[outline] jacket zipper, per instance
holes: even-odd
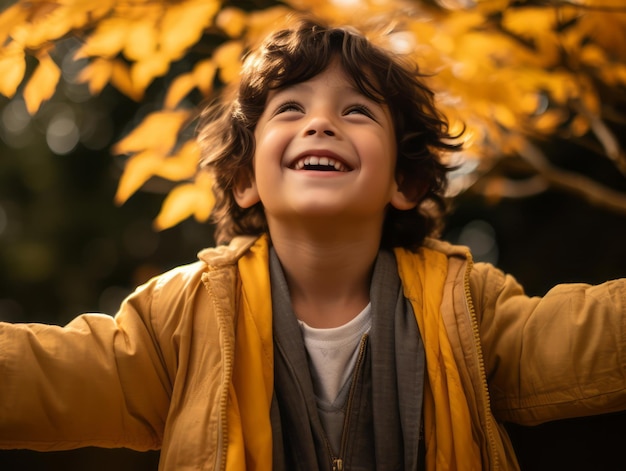
[[[343,471],[344,469],[343,457],[345,456],[345,449],[347,445],[348,431],[352,407],[352,403],[354,398],[355,390],[360,372],[367,340],[368,338],[368,334],[364,334],[360,342],[358,355],[356,363],[354,367],[354,372],[347,403],[346,406],[346,414],[344,420],[339,456],[335,456],[326,438],[326,444],[332,460],[332,471]]]
[[[480,337],[478,322],[471,294],[470,285],[470,274],[474,263],[471,254],[467,252],[467,266],[464,278],[464,289],[467,307],[471,324],[475,350],[479,367],[479,371],[481,383],[481,397],[485,413],[485,423],[487,439],[490,450],[494,460],[492,469],[496,470],[500,468],[499,463],[499,457],[495,442],[492,422],[487,415],[491,408],[488,392],[488,386]]]
[[[223,388],[219,400],[219,425],[217,449],[215,468],[221,471],[225,471],[226,467],[228,443],[228,424],[227,417],[229,386],[231,381],[232,373],[232,356],[233,346],[226,332],[229,327],[229,324],[222,310],[216,309],[219,328],[221,329],[221,339],[223,343],[222,351],[224,356],[223,359],[222,384]],[[210,280],[208,276],[203,281],[211,299],[215,299]]]
[[[221,471],[225,471],[226,467],[228,445],[228,423],[227,419],[228,399],[228,391],[230,382],[230,378],[225,384],[223,393],[220,398],[219,409],[220,419],[219,417],[220,428],[220,432],[218,436],[218,466],[215,468]],[[224,377],[231,378],[232,360],[228,354],[231,350],[227,350],[224,360]],[[225,348],[229,348],[226,345]]]

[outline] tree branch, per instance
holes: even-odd
[[[481,194],[491,200],[498,200],[502,198],[518,199],[531,197],[546,191],[549,187],[548,182],[540,175],[536,175],[523,179],[512,179],[500,175],[496,176],[484,176],[477,181],[471,188],[472,192]]]
[[[583,105],[580,102],[576,107],[579,113],[589,121],[591,129],[604,150],[604,154],[613,162],[618,170],[626,177],[626,155],[620,145],[619,141],[615,135],[602,119],[597,115],[591,112]],[[619,116],[623,118],[624,115]]]
[[[577,173],[557,168],[548,161],[541,150],[530,142],[526,140],[525,145],[520,151],[520,156],[528,163],[547,181],[554,187],[563,189],[569,192],[580,196],[592,204],[609,209],[615,212],[626,215],[626,194],[609,188],[591,179]]]

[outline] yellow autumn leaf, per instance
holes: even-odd
[[[156,78],[166,74],[169,69],[170,63],[169,57],[166,55],[161,53],[157,53],[143,58],[132,65],[130,71],[130,75],[134,90],[143,94],[145,90],[152,82]]]
[[[573,135],[578,137],[582,136],[588,132],[590,128],[590,124],[588,119],[581,115],[577,115],[572,121],[569,126],[570,130],[572,131]]]
[[[113,152],[117,154],[131,153],[151,149],[155,150],[162,155],[167,155],[174,146],[177,140],[178,133],[181,127],[190,115],[190,111],[159,111],[149,115],[128,135],[116,144],[113,148]]]
[[[214,205],[214,199],[211,189],[211,185],[212,181],[206,172],[199,174],[197,180],[191,183],[186,183],[176,186],[167,196],[157,217],[154,222],[154,227],[158,230],[163,230],[174,226],[178,224],[182,221],[192,216],[197,220],[201,222],[207,220]]]
[[[279,28],[289,21],[289,9],[282,5],[280,6],[276,6],[261,10],[252,11],[248,13],[247,26],[248,35],[247,36],[256,41],[260,37],[265,36],[267,32],[271,29]]]
[[[87,13],[83,10],[70,7],[58,6],[45,14],[41,14],[29,24],[23,24],[27,27],[21,32],[23,36],[21,40],[26,48],[31,49],[37,49],[67,35],[71,30],[84,24],[87,20]]]
[[[98,0],[97,2],[87,1],[62,1],[63,9],[59,8],[54,11],[69,16],[73,19],[73,29],[79,29],[88,22],[93,24],[100,21],[107,16],[112,14],[113,9],[119,4],[119,0]]]
[[[91,94],[94,95],[98,95],[110,80],[113,72],[113,62],[109,60],[100,58],[96,58],[84,68],[81,71],[77,77],[77,83],[87,83]]]
[[[131,24],[129,19],[121,17],[111,17],[101,21],[95,31],[86,39],[85,43],[77,52],[75,56],[77,59],[88,57],[99,57],[110,58],[115,56],[122,51],[126,43]]]
[[[545,74],[543,84],[549,91],[551,96],[557,103],[562,104],[566,103],[569,99],[578,95],[578,87],[574,78],[568,75],[555,73],[551,74]]]
[[[9,36],[13,27],[20,24],[26,20],[28,16],[28,12],[23,5],[16,3],[13,4],[0,13],[0,44],[5,44],[5,42]]]
[[[497,14],[509,7],[511,3],[511,0],[473,0],[476,2],[476,6],[485,17],[491,14]],[[468,4],[465,2],[461,2],[462,7]]]
[[[146,150],[132,156],[126,163],[123,173],[120,179],[114,200],[117,204],[121,204],[128,200],[140,187],[154,175],[164,158],[163,154],[150,150]]]
[[[486,118],[491,119],[493,113],[492,104],[488,102],[483,99],[476,99],[471,104],[475,117]]]
[[[242,33],[246,26],[246,13],[241,9],[233,7],[226,7],[217,16],[215,21],[216,25],[226,33],[226,35],[232,38],[239,37]]]
[[[200,158],[200,149],[196,141],[192,139],[184,143],[181,147],[178,152],[165,158],[157,170],[155,175],[173,181],[181,181],[192,177],[197,171]]]
[[[195,211],[196,201],[198,197],[198,193],[195,187],[192,183],[186,183],[178,186],[171,190],[165,199],[159,213],[154,221],[153,225],[156,230],[162,230],[170,228],[178,224],[193,215]]]
[[[196,85],[204,96],[208,96],[213,87],[213,83],[216,71],[216,67],[211,59],[207,59],[197,63],[194,68],[192,73],[193,73]]]
[[[174,109],[196,86],[195,76],[191,73],[187,73],[178,76],[169,87],[164,102],[164,109]]]
[[[554,28],[557,18],[557,16],[553,10],[539,7],[522,7],[518,8],[513,8],[505,9],[502,13],[502,24],[508,31],[525,38],[542,36],[550,33]]]
[[[206,171],[202,171],[197,174],[194,182],[198,193],[198,197],[194,214],[194,218],[199,222],[203,222],[208,220],[215,204],[215,199],[213,191],[214,178],[213,178],[212,174]]]
[[[164,14],[161,23],[160,38],[159,42],[162,52],[172,59],[177,59],[183,56],[187,49],[198,41],[206,29],[212,22],[214,15],[218,12],[221,5],[219,1],[215,0],[193,0],[169,5]]]
[[[130,98],[136,101],[140,101],[142,99],[144,91],[136,89],[132,80],[131,81],[130,68],[121,60],[117,59],[112,62],[111,78],[110,80],[111,84],[121,92]]]
[[[485,24],[485,18],[478,10],[466,10],[460,11],[450,12],[437,18],[439,23],[438,27],[443,34],[460,37],[464,33],[476,30]],[[455,32],[458,34],[451,35],[450,32]]]
[[[537,117],[533,120],[533,129],[540,132],[545,134],[554,132],[560,125],[564,123],[567,118],[567,114],[563,110],[556,109],[552,110],[548,110]]]
[[[176,3],[171,0],[158,1],[140,0],[125,1],[113,0],[115,2],[114,11],[110,16],[117,16],[126,18],[132,22],[145,19],[152,19],[154,22],[156,27],[165,10],[168,8],[171,3]]]
[[[100,0],[96,2],[87,0],[76,1],[72,0],[55,1],[19,2],[23,4],[30,3],[28,10],[29,19],[26,39],[28,47],[37,48],[47,43],[61,39],[69,33],[80,31],[88,24],[96,24],[111,11],[117,0]],[[91,27],[86,31],[92,31]]]
[[[604,67],[607,63],[607,59],[606,55],[602,49],[596,45],[592,44],[587,44],[581,51],[579,56],[581,61],[585,64],[594,67]]]
[[[32,115],[36,113],[44,101],[52,97],[56,89],[61,73],[60,69],[47,53],[44,52],[38,56],[39,63],[32,76],[25,87],[23,94],[27,110]]]
[[[221,80],[226,83],[229,83],[237,79],[241,68],[241,58],[243,51],[243,44],[239,41],[230,41],[223,44],[214,51],[213,56],[213,61],[218,67]]]
[[[614,66],[614,72],[616,80],[617,81],[623,85],[626,85],[626,65],[620,64],[618,64]]]
[[[33,33],[33,24],[29,22],[22,23],[13,25],[10,32],[10,36],[12,40],[18,43],[25,49],[28,48],[26,44],[29,40],[32,35],[36,35],[36,33]]]
[[[506,106],[499,104],[494,104],[493,109],[493,115],[497,122],[501,125],[506,128],[513,128],[517,125],[517,120],[514,114],[510,108]]]
[[[153,18],[147,18],[140,21],[135,21],[130,25],[127,39],[123,52],[126,58],[132,61],[139,61],[154,54],[157,49],[158,41],[157,34]]]
[[[26,68],[25,55],[24,51],[16,42],[12,42],[0,51],[0,93],[8,98],[12,98],[23,79]]]
[[[623,56],[626,45],[626,13],[623,9],[624,5],[622,0],[615,0],[621,3],[622,11],[602,11],[601,9],[581,15],[576,26],[576,31],[581,39],[581,42],[590,40],[612,54]]]
[[[536,113],[540,106],[542,102],[541,97],[539,93],[535,91],[525,93],[520,96],[517,104],[521,112],[525,114],[532,114]]]
[[[578,0],[578,3],[582,5],[586,5],[590,7],[613,9],[623,8],[624,6],[623,0]]]

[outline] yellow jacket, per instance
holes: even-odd
[[[169,271],[139,288],[122,305],[116,317],[94,314],[80,316],[63,328],[57,326],[0,324],[0,447],[56,450],[90,446],[161,449],[160,469],[175,470],[270,470],[271,448],[269,409],[273,386],[271,308],[266,239],[241,238],[226,246],[200,252],[201,261]],[[595,287],[580,284],[558,286],[542,298],[528,298],[514,279],[486,264],[472,264],[468,249],[430,240],[417,255],[401,250],[395,251],[406,297],[412,301],[425,343],[430,394],[425,397],[425,413],[428,469],[517,469],[517,463],[502,424],[503,420],[528,425],[569,417],[612,412],[626,408],[626,282],[617,280]]]

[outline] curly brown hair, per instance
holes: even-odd
[[[458,150],[459,145],[451,143],[457,136],[450,136],[448,122],[434,104],[434,94],[423,82],[424,76],[415,64],[409,64],[389,51],[375,45],[364,36],[349,28],[332,28],[310,19],[300,19],[292,27],[275,32],[245,58],[239,83],[235,94],[206,109],[202,116],[199,134],[203,155],[201,164],[215,174],[214,190],[216,201],[212,216],[216,226],[215,238],[218,243],[226,243],[237,235],[258,235],[268,230],[262,203],[246,208],[239,207],[234,198],[233,189],[242,179],[253,179],[254,130],[263,112],[269,91],[309,80],[324,70],[337,58],[348,76],[365,96],[388,106],[393,117],[397,148],[396,177],[403,192],[419,202],[413,210],[398,210],[390,206],[385,218],[381,244],[385,247],[419,248],[425,237],[437,235],[442,227],[446,208],[445,193],[449,168],[441,160],[441,153]]]

